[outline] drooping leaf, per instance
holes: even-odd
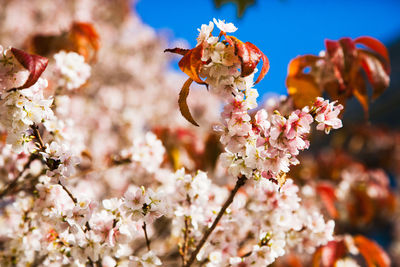
[[[388,267],[392,264],[391,263],[390,259],[386,252],[375,242],[370,240],[363,236],[359,235],[358,235],[354,237],[354,243],[357,248],[366,261],[368,267]]]
[[[360,72],[357,72],[357,73],[353,79],[353,89],[352,91],[354,96],[360,103],[364,110],[364,113],[366,117],[366,119],[368,119],[369,109],[369,99],[365,81]]]
[[[371,49],[383,57],[386,61],[389,66],[390,66],[390,61],[389,54],[387,49],[383,43],[382,43],[378,40],[374,38],[366,36],[362,36],[355,39],[354,42],[357,44],[361,44]],[[389,73],[390,71],[390,67],[389,68]]]
[[[199,126],[195,120],[193,118],[188,107],[187,102],[187,98],[189,93],[189,89],[191,84],[193,81],[190,77],[189,79],[187,79],[182,88],[179,94],[179,98],[178,102],[181,113],[183,116],[185,118],[194,125],[197,126]]]
[[[11,48],[11,51],[20,64],[29,71],[29,76],[25,83],[17,89],[21,89],[30,87],[35,84],[43,72],[46,68],[48,63],[48,59],[37,55],[33,55],[25,52],[25,51],[15,48]]]
[[[233,36],[229,36],[225,35],[226,40],[230,45],[234,47],[235,53],[239,58],[241,62],[241,77],[245,77],[253,73],[259,62],[262,58],[263,62],[261,71],[255,83],[257,83],[263,79],[269,69],[269,61],[267,57],[262,53],[260,49],[253,44],[249,42],[244,43],[237,38]]]
[[[381,95],[390,84],[390,79],[389,75],[388,68],[384,66],[383,62],[373,54],[367,51],[359,51],[360,58],[362,67],[367,75],[368,80],[371,84],[373,88],[373,93],[372,98],[375,99]]]

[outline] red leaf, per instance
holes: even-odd
[[[322,182],[317,185],[316,190],[320,197],[328,212],[333,218],[337,218],[338,214],[338,212],[335,206],[336,196],[334,187],[330,184],[325,182]]]
[[[392,264],[391,263],[390,259],[386,252],[375,242],[368,239],[363,236],[359,235],[358,235],[354,237],[354,242],[355,244],[366,261],[368,267],[377,267],[375,266],[384,267],[388,267]]]
[[[313,256],[312,265],[314,267],[329,267],[334,266],[334,263],[339,259],[343,257],[346,253],[346,246],[343,240],[337,241],[334,240],[329,242],[325,245],[317,249]]]
[[[234,36],[230,36],[224,35],[228,43],[235,48],[235,53],[239,58],[241,62],[241,77],[245,77],[253,73],[258,64],[261,59],[263,60],[263,65],[260,73],[255,83],[257,83],[262,80],[265,76],[269,69],[269,61],[267,57],[262,53],[260,49],[253,44],[249,42],[244,43],[235,37]]]
[[[364,50],[360,50],[359,55],[361,62],[362,67],[366,73],[367,77],[373,88],[373,99],[375,99],[382,94],[389,85],[390,81],[390,76],[389,78],[390,71],[389,73],[381,60],[373,54],[369,52]]]
[[[11,50],[13,54],[20,64],[29,71],[29,76],[26,82],[21,86],[17,89],[21,89],[30,87],[35,84],[43,72],[46,68],[48,63],[48,59],[40,56],[36,55],[29,54],[24,51],[15,48],[11,48]]]
[[[194,81],[190,78],[188,79],[187,79],[182,88],[179,94],[179,98],[178,102],[181,113],[183,116],[185,118],[194,125],[197,126],[199,126],[193,118],[188,107],[187,103],[187,99],[189,92],[189,88],[191,84]]]
[[[357,44],[362,44],[371,49],[379,54],[386,60],[388,64],[390,64],[390,60],[388,51],[384,44],[382,43],[378,40],[374,38],[366,36],[362,36],[355,39],[354,42]],[[389,71],[390,73],[390,68]]]

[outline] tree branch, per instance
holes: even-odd
[[[228,198],[222,207],[210,228],[207,229],[204,233],[202,238],[191,255],[190,259],[188,261],[184,266],[184,267],[188,267],[192,265],[197,255],[198,254],[210,235],[216,227],[226,210],[230,205],[233,201],[234,198],[240,187],[242,187],[245,183],[247,179],[245,176],[240,176],[242,177],[239,177],[236,183],[235,187],[231,192]]]
[[[147,231],[147,227],[145,222],[143,222],[142,229],[143,229],[146,241],[146,245],[149,252],[151,250],[150,245],[150,241],[148,237]]]

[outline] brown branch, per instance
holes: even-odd
[[[39,145],[39,148],[42,152],[45,148],[45,146],[41,137],[40,133],[38,129],[38,126],[35,124],[34,123],[31,127],[32,131],[33,129],[33,134]]]
[[[188,267],[192,265],[197,255],[198,254],[210,235],[216,227],[218,223],[224,214],[226,210],[230,205],[232,203],[235,196],[238,191],[245,183],[247,179],[245,176],[240,176],[242,177],[239,177],[234,188],[231,192],[228,198],[225,202],[214,221],[210,228],[207,229],[204,233],[202,238],[191,255],[190,259],[188,261],[184,266],[184,267]]]
[[[183,265],[186,265],[187,261],[187,256],[189,248],[188,246],[189,240],[189,230],[190,218],[189,216],[185,216],[185,222],[184,239],[184,243],[182,249],[182,253]]]
[[[25,164],[22,170],[16,178],[14,179],[8,184],[6,186],[0,193],[0,199],[1,199],[6,196],[10,193],[17,187],[18,183],[18,181],[26,170],[27,170],[34,159],[36,159],[36,155],[32,154],[29,158],[29,159]]]
[[[67,193],[74,203],[75,204],[79,203],[78,202],[77,198],[73,196],[73,194],[62,184],[60,180],[59,179],[58,183],[64,190]]]
[[[144,232],[146,243],[146,245],[149,252],[151,250],[150,245],[150,241],[148,237],[147,230],[147,226],[145,222],[143,222],[142,228]]]

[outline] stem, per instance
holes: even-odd
[[[144,221],[143,224],[142,229],[143,229],[146,241],[146,245],[149,252],[151,250],[150,245],[150,239],[149,241],[147,231],[146,224]]]
[[[186,216],[185,217],[185,223],[184,238],[184,242],[182,250],[183,254],[182,252],[183,265],[186,265],[187,261],[186,259],[187,257],[188,252],[189,234],[189,229],[190,217]]]
[[[41,137],[40,133],[38,129],[38,126],[35,124],[31,126],[32,131],[33,129],[33,134],[39,144],[40,151],[41,149],[42,151],[45,147],[45,146]]]
[[[64,190],[69,196],[72,200],[74,203],[75,204],[79,203],[78,202],[77,198],[73,196],[73,194],[67,189],[69,188],[67,188],[62,184],[60,180],[59,179],[58,183]]]
[[[202,238],[191,255],[190,259],[189,260],[184,266],[184,267],[188,267],[192,265],[197,255],[198,254],[210,235],[216,227],[218,223],[224,214],[226,210],[230,205],[233,201],[234,198],[240,187],[242,187],[245,183],[247,179],[245,176],[240,176],[242,177],[239,177],[236,183],[235,187],[231,192],[228,198],[222,207],[214,221],[211,227],[207,229],[204,233]]]

